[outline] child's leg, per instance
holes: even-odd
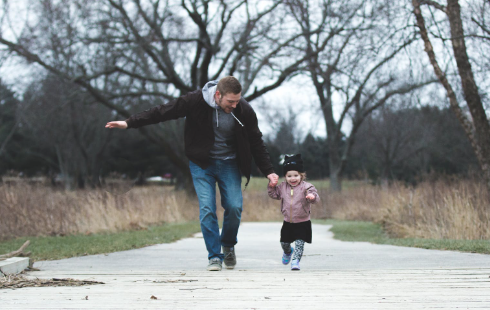
[[[299,239],[295,241],[295,249],[292,260],[297,260],[298,262],[300,261],[303,254],[304,247],[305,241]]]
[[[290,243],[281,242],[281,246],[284,252],[282,256],[282,263],[285,265],[289,264],[289,263],[291,260],[293,249]]]
[[[281,246],[285,254],[291,254],[291,244],[289,243],[281,242]]]

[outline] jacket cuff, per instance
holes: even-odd
[[[268,178],[266,177],[270,174],[272,174],[276,172],[272,169],[268,169],[267,171],[261,171],[263,172],[265,177]]]

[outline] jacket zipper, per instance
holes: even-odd
[[[291,186],[291,197],[290,212],[290,222],[293,223],[293,215],[292,211],[293,199],[293,189]]]

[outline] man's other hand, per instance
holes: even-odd
[[[105,128],[111,128],[126,129],[128,126],[126,122],[127,121],[111,121],[106,124]]]

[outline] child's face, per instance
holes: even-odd
[[[286,182],[292,186],[293,187],[298,185],[301,181],[301,176],[299,172],[297,171],[291,170],[287,172],[285,176],[286,180]]]

